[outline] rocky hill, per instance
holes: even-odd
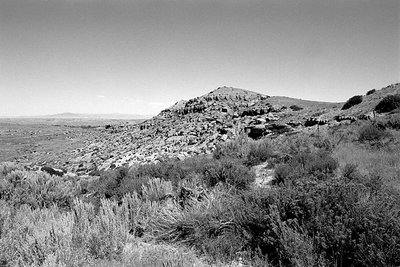
[[[95,140],[86,148],[78,153],[74,160],[82,165],[71,171],[79,172],[95,166],[105,169],[123,165],[131,165],[137,163],[153,162],[167,157],[182,159],[194,155],[211,153],[219,143],[230,140],[243,131],[252,138],[256,139],[266,136],[300,131],[304,126],[305,122],[311,118],[317,118],[333,109],[339,109],[342,104],[338,103],[327,103],[301,100],[284,97],[271,97],[242,89],[227,87],[221,87],[209,93],[193,99],[180,101],[156,116],[137,125],[117,128],[113,127],[107,130],[104,135]]]
[[[183,100],[162,111],[156,116],[141,123],[134,125],[109,126],[99,130],[101,132],[86,140],[86,145],[80,149],[76,149],[71,152],[71,159],[62,166],[72,172],[80,174],[90,173],[97,169],[106,169],[121,166],[154,162],[167,158],[183,159],[194,155],[211,153],[218,144],[232,139],[240,133],[244,133],[254,139],[282,134],[293,134],[309,127],[326,127],[334,124],[351,122],[357,119],[368,119],[375,106],[385,95],[398,93],[400,89],[400,84],[395,84],[364,97],[363,102],[347,110],[341,110],[343,103],[331,103],[310,101],[276,96],[272,97],[247,90],[229,87],[220,87],[205,95],[188,100]]]

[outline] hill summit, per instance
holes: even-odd
[[[218,87],[218,88],[203,96],[204,97],[213,97],[213,96],[230,98],[233,99],[253,99],[266,97],[266,96],[249,90],[231,87],[224,86],[222,87]]]

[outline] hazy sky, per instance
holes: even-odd
[[[394,0],[213,0],[27,0],[0,0],[0,115],[33,115],[65,112],[96,113],[124,113],[155,114],[178,100],[196,97],[224,85],[248,89],[269,95],[282,95],[314,100],[333,101],[344,101],[356,94],[364,94],[368,89],[379,88],[400,81],[400,0]]]

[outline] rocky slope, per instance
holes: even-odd
[[[137,125],[126,127],[108,129],[100,139],[94,141],[83,150],[77,154],[74,161],[81,164],[70,171],[79,172],[96,167],[105,169],[123,165],[132,165],[138,163],[145,163],[158,161],[166,157],[182,159],[194,155],[211,153],[219,143],[232,139],[241,132],[245,132],[251,137],[255,139],[270,135],[295,132],[304,127],[304,122],[310,118],[317,117],[333,109],[339,108],[342,104],[297,100],[284,97],[271,97],[246,90],[229,87],[221,87],[205,95],[185,101],[180,101],[151,119]]]
[[[78,174],[93,173],[97,169],[106,169],[120,166],[156,162],[165,158],[172,158],[183,159],[194,155],[211,153],[219,143],[231,140],[240,133],[244,133],[253,139],[282,134],[291,134],[302,130],[308,127],[325,127],[329,125],[340,123],[347,123],[346,118],[357,119],[372,112],[375,106],[385,95],[399,92],[400,84],[395,84],[364,97],[364,102],[347,110],[340,110],[344,103],[332,103],[308,101],[284,97],[272,97],[241,89],[229,87],[221,87],[205,95],[188,100],[182,100],[150,119],[136,125],[126,125],[105,127],[101,132],[86,140],[86,145],[80,149],[76,149],[71,152],[71,159],[62,166],[70,171]],[[345,122],[336,119],[339,115]]]

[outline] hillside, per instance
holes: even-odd
[[[201,154],[210,154],[219,144],[233,139],[243,133],[256,140],[262,137],[296,133],[310,127],[326,127],[352,121],[361,115],[369,114],[380,100],[386,95],[395,93],[400,90],[398,84],[386,87],[370,95],[365,96],[362,103],[347,110],[341,110],[343,103],[333,103],[310,101],[278,96],[269,96],[242,89],[230,87],[220,87],[204,95],[188,100],[182,100],[162,111],[157,116],[134,125],[112,125],[102,129],[97,129],[96,133],[84,140],[85,144],[82,148],[69,151],[70,157],[63,163],[59,159],[57,164],[75,173],[81,174],[94,172],[92,170],[113,168],[118,166],[157,162],[166,158],[175,158],[182,159]],[[342,116],[344,121],[339,122],[334,119],[338,116]]]
[[[110,130],[111,134],[92,143],[83,155],[75,157],[77,162],[90,158],[96,162],[100,168],[107,168],[129,164],[158,161],[166,157],[183,159],[194,155],[211,153],[219,143],[232,139],[242,132],[246,132],[249,136],[256,139],[265,136],[298,131],[304,122],[309,118],[328,111],[338,104],[315,102],[311,101],[291,100],[291,103],[296,103],[301,106],[302,110],[296,110],[281,104],[277,104],[277,99],[287,99],[266,96],[255,92],[231,87],[221,87],[209,93],[193,99],[180,101],[161,112],[156,116],[137,125]]]

